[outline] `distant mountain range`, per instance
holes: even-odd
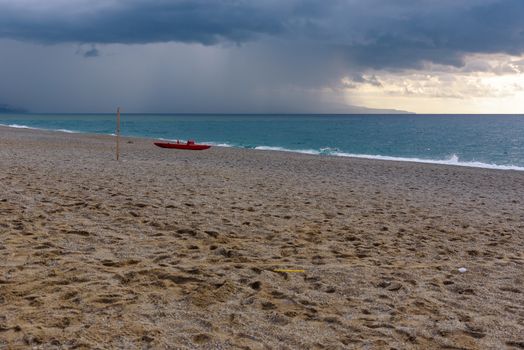
[[[402,110],[390,109],[381,109],[371,108],[359,106],[352,105],[350,106],[345,106],[341,108],[340,109],[340,113],[357,114],[415,114],[415,113],[407,111]]]

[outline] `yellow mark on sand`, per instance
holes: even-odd
[[[304,273],[305,271],[306,270],[296,269],[276,269],[272,271],[277,272],[295,273]]]

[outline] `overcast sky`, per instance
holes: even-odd
[[[368,111],[364,108],[404,110],[421,113],[524,113],[524,0],[179,0],[0,0],[0,104],[8,104],[42,112],[111,112],[119,104],[128,112],[250,112],[339,113]]]

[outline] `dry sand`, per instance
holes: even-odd
[[[447,166],[304,155],[276,152],[215,148],[201,152],[166,150],[153,147],[150,140],[124,139],[122,161],[114,162],[114,142],[110,137],[0,128],[0,348],[71,348],[352,349],[485,349],[524,348],[524,172],[486,170]],[[304,269],[305,273],[277,273],[277,268]]]

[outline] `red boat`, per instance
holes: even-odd
[[[164,148],[180,149],[185,150],[203,150],[208,149],[212,146],[208,145],[200,144],[196,144],[194,140],[188,140],[187,143],[180,143],[178,140],[176,143],[162,142],[155,142],[154,144],[159,147]]]

